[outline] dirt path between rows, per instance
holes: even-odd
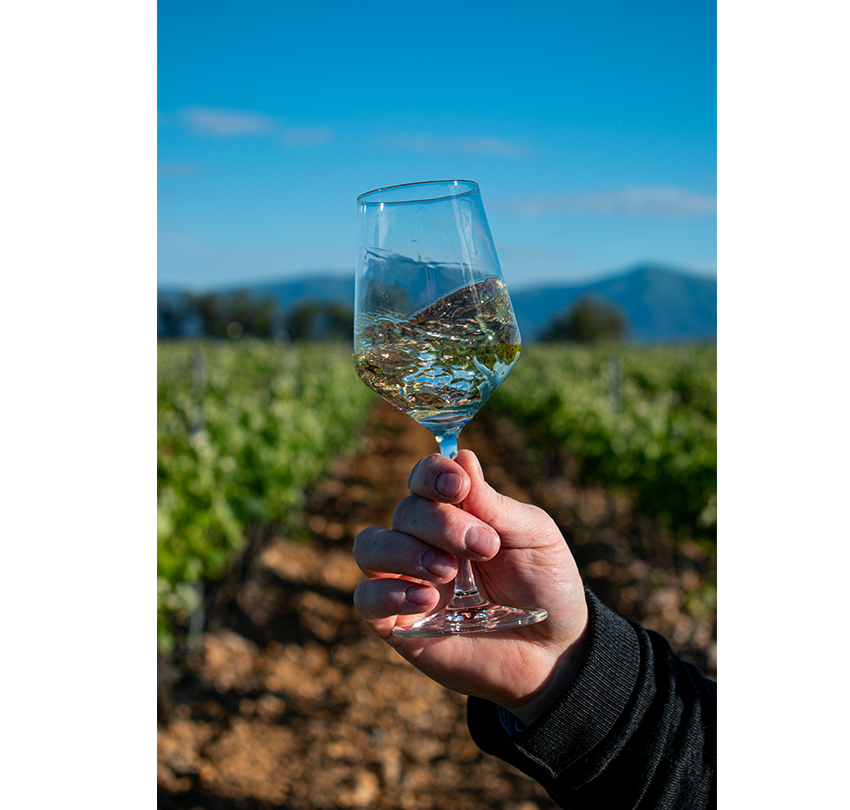
[[[556,807],[540,787],[512,767],[479,751],[468,736],[464,699],[425,678],[367,630],[352,607],[351,593],[363,576],[350,557],[353,539],[365,525],[389,525],[396,503],[407,494],[406,479],[415,462],[437,448],[430,434],[380,400],[371,414],[356,455],[336,461],[330,474],[310,496],[301,531],[258,542],[244,576],[210,597],[211,612],[195,652],[159,662],[158,778],[160,810],[335,810],[339,808],[373,808],[380,810],[550,810]],[[526,471],[521,443],[508,426],[484,411],[466,429],[460,443],[477,451],[488,481],[505,494],[544,507],[558,522],[578,561],[583,576],[606,605],[664,634],[679,654],[716,678],[715,617],[687,595],[697,592],[712,564],[693,543],[675,551],[651,525],[632,517],[627,500],[561,476],[534,482]]]

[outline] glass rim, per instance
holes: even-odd
[[[394,185],[375,189],[365,192],[357,197],[358,204],[369,205],[401,205],[415,203],[432,202],[465,196],[479,190],[477,182],[473,181],[456,179],[442,180],[424,181]],[[372,195],[401,189],[437,185],[450,185],[466,184],[470,187],[461,192],[428,197],[416,197],[400,200],[376,200],[372,201],[363,199]]]

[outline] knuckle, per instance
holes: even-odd
[[[400,613],[404,602],[404,583],[394,578],[380,578],[361,582],[354,591],[353,599],[355,608],[364,620],[371,621],[381,620]]]
[[[406,483],[408,490],[412,490],[413,484],[417,475],[417,471],[422,463],[422,459],[414,465],[409,475]]]
[[[371,541],[371,538],[375,530],[380,527],[370,526],[360,531],[354,540],[352,548],[353,554],[356,559],[363,556]]]
[[[548,518],[548,514],[541,508],[533,504],[522,504],[528,512],[529,516],[537,519],[541,519]]]
[[[368,573],[371,569],[375,556],[379,554],[380,545],[382,536],[386,534],[387,530],[379,526],[371,526],[364,529],[355,537],[352,548],[352,555],[356,563],[364,572]]]
[[[434,453],[419,460],[412,470],[407,482],[408,489],[412,492],[427,492],[433,489],[433,482],[441,470],[441,466],[446,459],[438,453]]]
[[[527,504],[523,505],[528,511],[528,516],[537,526],[539,531],[548,530],[552,528],[558,529],[551,517],[544,509],[535,505]]]
[[[369,580],[359,583],[354,592],[353,599],[354,606],[358,613],[365,617],[369,614],[369,607],[371,603],[369,596],[369,591],[372,590],[372,584]]]
[[[401,526],[404,526],[412,522],[412,517],[418,501],[417,496],[408,496],[398,503],[394,511],[392,521],[393,527],[397,529]]]

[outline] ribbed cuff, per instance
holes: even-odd
[[[636,632],[628,622],[603,605],[590,590],[585,588],[589,614],[589,643],[585,661],[574,679],[551,708],[525,729],[509,737],[499,720],[496,705],[478,698],[469,698],[467,713],[470,732],[475,743],[484,751],[504,759],[534,778],[554,778],[600,743],[610,732],[622,714],[633,692],[639,672],[640,652]]]

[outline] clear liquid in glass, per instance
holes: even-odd
[[[469,421],[508,375],[518,360],[521,349],[520,337],[504,282],[497,278],[489,278],[477,284],[456,291],[411,316],[400,316],[388,311],[375,311],[363,317],[357,325],[359,350],[355,356],[355,366],[363,382],[399,409],[436,435],[455,434]]]

